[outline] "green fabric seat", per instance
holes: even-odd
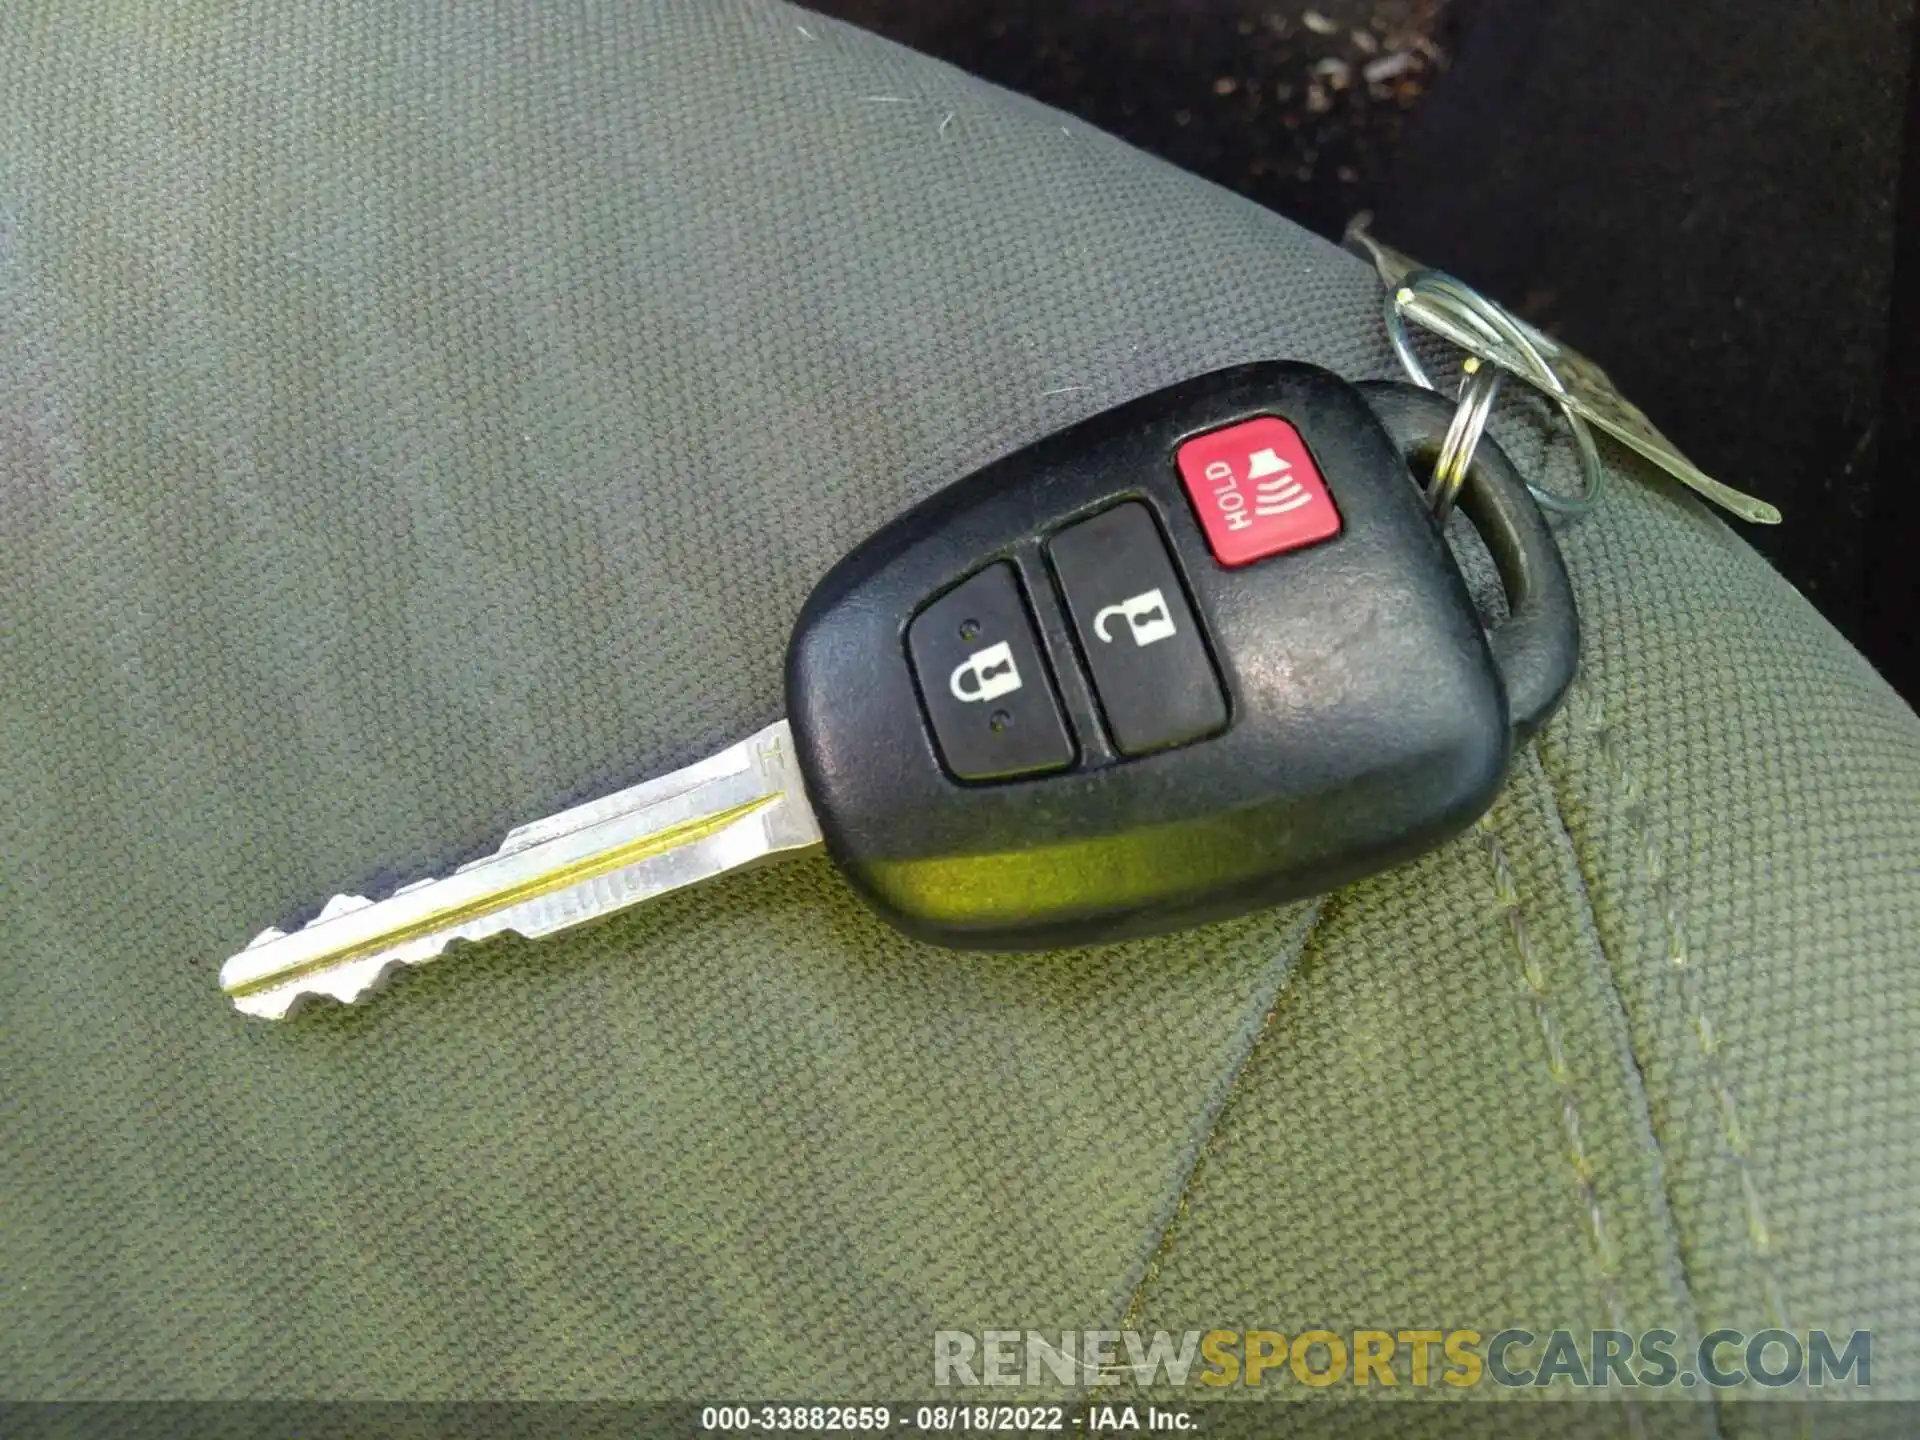
[[[122,5],[73,11],[33,0],[0,13],[0,1199],[0,1397],[886,1399],[930,1394],[935,1330],[1460,1328],[1874,1331],[1874,1395],[1920,1398],[1920,721],[1797,593],[1700,504],[1617,449],[1607,503],[1561,536],[1584,615],[1584,675],[1483,826],[1422,861],[1321,901],[1152,942],[1035,957],[943,953],[885,930],[818,859],[733,877],[558,939],[472,947],[352,1009],[320,1006],[278,1027],[237,1018],[216,989],[217,964],[257,929],[341,890],[396,884],[488,850],[511,825],[698,757],[778,715],[785,634],[812,582],[853,542],[942,483],[1061,424],[1199,371],[1259,357],[1305,358],[1355,378],[1395,374],[1369,269],[1293,225],[1053,112],[832,22],[772,3]],[[1764,1408],[1661,1405],[1660,1433],[1760,1433]],[[1508,422],[1515,458],[1569,485],[1567,457]],[[1486,1433],[1536,1433],[1538,1406],[1476,1409]]]

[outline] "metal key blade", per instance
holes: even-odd
[[[310,924],[289,934],[270,928],[221,967],[221,986],[240,1012],[264,1018],[283,1019],[302,996],[326,995],[348,1004],[368,992],[396,965],[430,962],[454,940],[478,940],[508,932],[534,937],[550,934],[765,858],[819,845],[820,831],[795,764],[790,728],[784,719],[694,765],[513,830],[497,851],[439,878],[414,882],[377,903],[358,896],[335,896]]]
[[[1705,498],[1749,523],[1775,525],[1784,519],[1777,507],[1708,476],[1684,456],[1644,413],[1627,400],[1604,370],[1589,358],[1508,312],[1507,316],[1548,360],[1565,390],[1564,400],[1587,421],[1614,437]],[[1528,364],[1509,346],[1492,340],[1435,308],[1424,296],[1412,294],[1400,306],[1409,318],[1464,350],[1532,384]],[[1370,235],[1366,227],[1371,216],[1361,215],[1350,222],[1344,239],[1347,249],[1372,262],[1390,292],[1399,292],[1410,278],[1428,267]]]

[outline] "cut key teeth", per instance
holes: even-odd
[[[334,895],[307,925],[289,934],[270,928],[222,966],[221,985],[239,1011],[264,1018],[283,1018],[303,995],[322,995],[350,1004],[399,967],[430,962],[455,941],[479,941],[508,932],[537,938],[778,853],[817,846],[821,835],[792,766],[792,738],[783,721],[693,766],[520,828],[497,850],[436,879],[418,879],[378,901],[356,894]]]
[[[310,924],[318,924],[368,907],[374,903],[370,898],[355,894],[336,894],[328,900]]]

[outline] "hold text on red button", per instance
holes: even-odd
[[[1216,558],[1224,565],[1238,566],[1329,539],[1339,533],[1341,522],[1323,479],[1297,430],[1289,422],[1270,416],[1243,421],[1188,441],[1178,449],[1177,465]]]

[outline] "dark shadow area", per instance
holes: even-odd
[[[1913,29],[1896,225],[1895,264],[1884,394],[1882,402],[1878,475],[1870,496],[1865,579],[1864,643],[1869,653],[1910,699],[1920,701],[1920,550],[1920,24]]]
[[[1896,664],[1895,636],[1869,609],[1868,571],[1880,466],[1898,182],[1912,6],[1907,0],[1808,0],[1763,8],[1738,0],[1478,0],[1462,31],[1453,69],[1420,112],[1377,207],[1378,228],[1423,258],[1455,270],[1592,354],[1678,444],[1708,471],[1774,502],[1787,514],[1784,526],[1743,533],[1912,696],[1916,677]]]
[[[1910,177],[1897,300],[1894,238],[1912,43],[1913,0],[1806,0],[1761,8],[1734,0],[1320,0],[1079,0],[1047,6],[1010,0],[817,0],[815,5],[1067,110],[1335,237],[1354,212],[1372,209],[1377,233],[1427,262],[1453,270],[1592,355],[1704,469],[1783,508],[1784,526],[1742,531],[1911,697],[1920,694],[1911,629],[1920,517],[1914,511],[1914,237]]]

